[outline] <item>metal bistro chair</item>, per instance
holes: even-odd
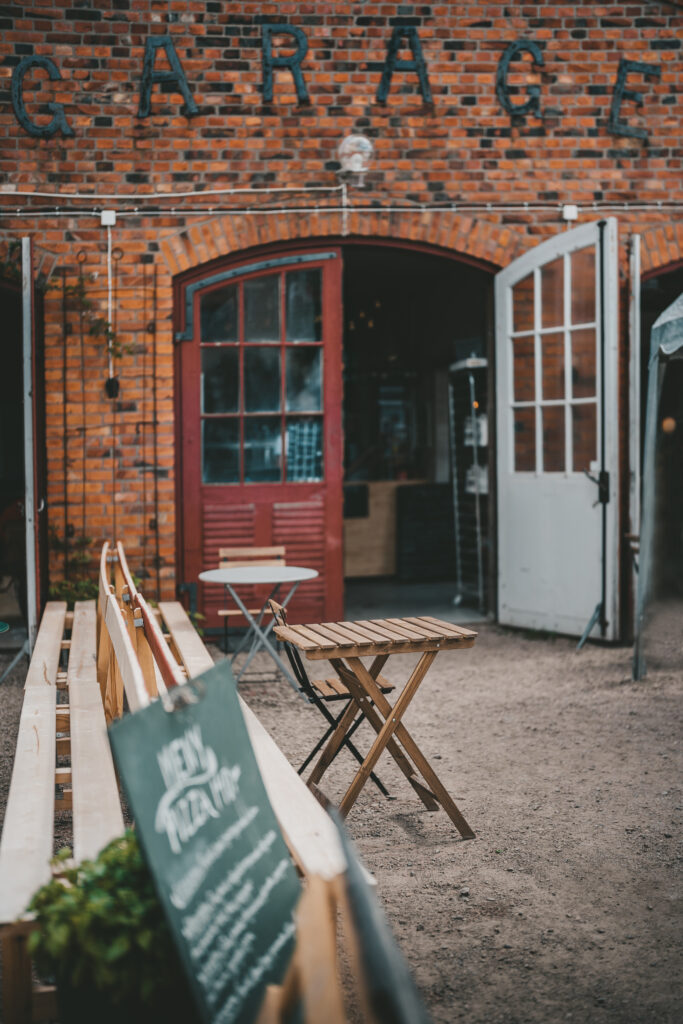
[[[284,647],[294,675],[303,696],[318,708],[328,724],[328,729],[316,744],[298,770],[298,774],[302,775],[310,763],[326,742],[349,709],[352,699],[350,692],[340,678],[311,680],[306,671],[297,648],[283,640]],[[361,712],[347,731],[337,753],[345,745],[359,764],[363,764],[364,758],[350,738],[365,718]],[[288,626],[286,610],[274,600],[269,600],[269,606],[278,626]],[[389,797],[389,792],[376,774],[372,771],[369,776],[383,795]],[[383,694],[390,693],[395,686],[380,676],[377,681]],[[345,702],[341,711],[336,718],[327,705],[339,701]]]

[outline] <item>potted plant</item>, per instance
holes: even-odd
[[[189,1024],[198,1020],[181,965],[134,832],[130,830],[106,846],[94,861],[84,861],[77,866],[69,866],[70,850],[61,851],[53,861],[53,879],[34,894],[29,909],[34,913],[38,927],[29,938],[29,950],[40,973],[57,981],[61,1024],[115,1024],[134,1024],[156,1020]]]

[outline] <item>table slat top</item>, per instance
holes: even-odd
[[[306,657],[311,660],[369,656],[374,655],[460,649],[473,646],[477,633],[466,628],[428,616],[370,620],[363,620],[356,622],[332,622],[297,625],[275,626],[274,631],[278,638],[299,648]]]

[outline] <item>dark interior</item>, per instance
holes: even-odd
[[[416,251],[362,245],[344,249],[343,312],[345,519],[367,519],[369,533],[385,536],[395,529],[394,554],[384,568],[366,569],[359,557],[349,559],[351,538],[359,538],[362,526],[346,532],[345,576],[366,588],[430,581],[452,581],[456,577],[449,430],[449,366],[471,356],[486,357],[491,326],[492,278],[487,272],[456,261]],[[391,502],[391,521],[374,519],[373,502]],[[392,481],[397,488],[390,496]]]

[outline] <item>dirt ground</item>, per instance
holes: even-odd
[[[391,760],[383,757],[378,770],[392,797],[388,800],[368,783],[347,820],[348,830],[364,862],[377,878],[377,892],[435,1024],[467,1019],[472,1024],[570,1021],[595,1024],[673,1024],[683,1020],[681,880],[681,784],[680,717],[683,670],[681,619],[667,624],[658,658],[653,658],[645,682],[631,682],[629,649],[589,645],[578,655],[571,640],[509,631],[484,623],[473,650],[440,653],[404,720],[476,833],[475,840],[463,842],[443,812],[428,813]],[[298,765],[320,734],[322,718],[279,678],[241,684],[241,691],[293,764]],[[0,808],[4,809],[20,708],[22,675],[19,671],[3,684],[0,705]],[[352,776],[355,764],[344,752],[326,775],[322,787],[331,800],[339,800]],[[399,682],[406,678],[414,658],[405,655],[388,662],[385,672]],[[366,750],[371,736],[360,731],[357,745]]]

